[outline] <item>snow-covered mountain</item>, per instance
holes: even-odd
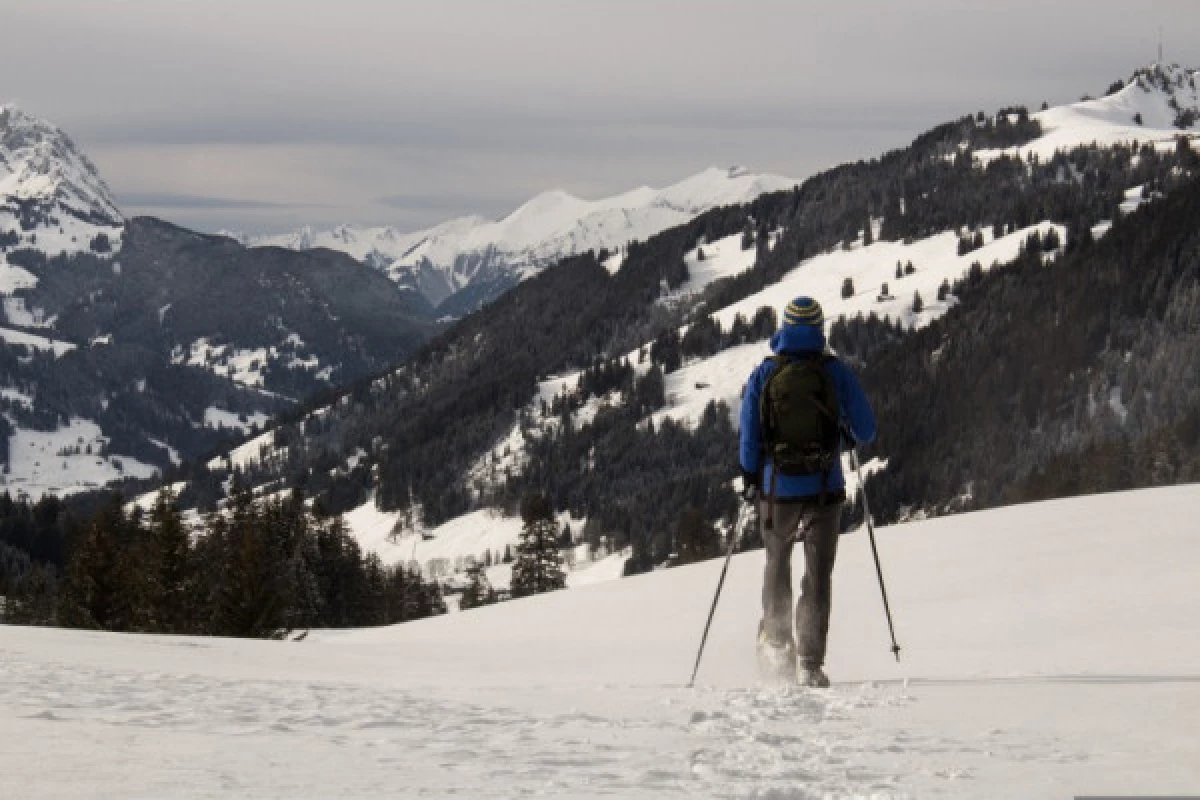
[[[261,796],[301,798],[456,796],[841,798],[1064,798],[1083,795],[1169,795],[1200,786],[1195,720],[1200,713],[1200,639],[1197,635],[1200,486],[1194,485],[1027,505],[880,529],[877,538],[903,658],[893,662],[868,540],[862,533],[841,537],[827,666],[835,684],[829,691],[774,688],[758,684],[753,655],[763,564],[762,550],[733,557],[694,690],[685,688],[721,565],[719,560],[390,627],[310,633],[304,641],[266,641],[1,627],[5,657],[0,665],[0,768],[22,798]]]
[[[123,218],[107,186],[92,163],[60,128],[44,120],[31,116],[12,104],[0,105],[0,264],[5,249],[34,249],[49,256],[78,252],[108,252],[118,247]]]
[[[487,299],[524,277],[569,256],[589,250],[616,250],[632,240],[642,240],[715,207],[748,202],[761,194],[790,188],[797,182],[780,176],[752,173],[740,167],[725,169],[710,168],[661,190],[645,187],[591,202],[557,189],[539,194],[502,219],[494,222],[477,216],[455,219],[425,231],[403,233],[391,227],[363,228],[343,225],[327,232],[308,228],[282,235],[258,236],[230,235],[251,246],[277,246],[295,249],[328,248],[343,251],[372,266],[385,270],[394,281],[419,289],[434,306],[471,287],[488,286],[482,294],[471,294],[472,300]]]
[[[1034,155],[1044,161],[1058,152],[1093,143],[1104,146],[1133,142],[1152,144],[1161,147],[1174,147],[1176,138],[1200,130],[1200,71],[1175,65],[1153,65],[1136,71],[1124,85],[1104,97],[1045,109],[1030,116],[1041,125],[1043,135],[1029,142],[1009,148],[977,150],[975,154],[984,164],[1001,154],[1017,155],[1024,158]]]
[[[289,403],[357,375],[383,368],[421,343],[432,327],[432,309],[414,292],[405,290],[339,252],[252,251],[222,237],[200,235],[151,218],[125,219],[94,165],[63,130],[12,105],[0,106],[0,463],[0,491],[65,495],[131,477],[144,479],[207,451],[233,431],[246,431]]]

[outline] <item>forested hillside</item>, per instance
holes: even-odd
[[[749,206],[719,210],[629,248],[618,260],[606,253],[587,254],[544,272],[432,343],[409,365],[362,385],[320,413],[298,412],[266,442],[265,455],[236,460],[253,484],[281,487],[303,485],[334,511],[347,510],[373,496],[384,509],[417,508],[430,526],[484,504],[514,509],[523,492],[548,490],[557,506],[589,520],[589,532],[633,544],[646,564],[660,562],[671,550],[678,519],[688,507],[701,509],[710,521],[732,515],[733,499],[727,483],[734,471],[729,408],[716,407],[697,424],[646,423],[647,415],[668,402],[657,382],[700,358],[769,335],[773,311],[723,327],[706,316],[770,286],[817,254],[878,241],[915,241],[947,231],[958,232],[960,254],[1046,219],[1066,230],[1034,242],[1025,260],[1063,259],[1053,270],[1072,272],[1078,292],[1094,291],[1089,269],[1078,253],[1117,216],[1132,187],[1145,199],[1170,193],[1184,181],[1192,159],[1189,145],[1080,146],[1047,159],[1015,157],[1002,149],[1037,139],[1041,127],[1024,109],[1003,109],[993,116],[973,115],[936,128],[906,148],[869,162],[846,165],[812,178],[793,192],[765,196]],[[1008,482],[1039,459],[1009,461],[1005,478],[993,478],[982,465],[943,483],[929,482],[908,469],[911,428],[933,443],[918,406],[892,399],[922,389],[898,365],[933,356],[927,331],[912,339],[900,328],[885,328],[905,354],[875,354],[865,366],[886,423],[893,428],[873,453],[891,460],[884,480],[897,487],[925,485],[920,493],[880,487],[879,513],[890,519],[904,512],[996,503],[1001,497],[985,493],[965,497],[967,483]],[[737,232],[757,252],[753,268],[711,285],[704,294],[673,305],[660,298],[687,278],[686,254]],[[1008,273],[979,270],[965,274],[943,301],[953,308],[947,322],[973,331],[974,296]],[[516,426],[527,429],[526,446],[499,475],[482,481],[472,467]],[[591,369],[562,398],[539,398],[539,379]],[[220,469],[193,473],[191,500],[211,505]],[[871,321],[843,323],[871,348]],[[586,404],[614,391],[598,413],[577,414]],[[1037,285],[1025,302],[1039,304]]]

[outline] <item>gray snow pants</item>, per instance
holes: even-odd
[[[760,531],[767,555],[763,592],[763,629],[773,642],[786,642],[791,638],[792,602],[791,557],[796,539],[802,536],[805,561],[805,569],[795,615],[796,651],[799,663],[808,667],[820,667],[824,662],[831,605],[832,577],[838,542],[843,498],[831,498],[821,507],[815,499],[799,503],[775,502],[773,530],[766,530],[763,524],[767,514],[766,499],[759,502]]]

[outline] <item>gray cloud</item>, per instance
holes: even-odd
[[[4,26],[15,32],[0,51],[0,101],[11,99],[65,127],[92,156],[124,202],[193,227],[259,230],[350,222],[418,227],[464,213],[503,214],[536,192],[558,186],[586,198],[676,180],[707,166],[737,163],[800,178],[845,160],[872,157],[951,117],[1016,103],[1066,102],[1104,87],[1154,58],[1158,26],[1165,28],[1168,60],[1200,63],[1200,6],[1189,0],[968,3],[952,0],[802,2],[798,0],[435,0],[385,3],[368,0],[213,0],[164,3],[159,0],[8,0]],[[53,31],[54,57],[48,59],[40,32]]]
[[[240,200],[218,197],[161,192],[135,193],[120,194],[117,198],[122,207],[135,209],[150,208],[159,208],[177,210],[226,210],[277,209],[305,207],[301,205],[265,202],[252,200]]]

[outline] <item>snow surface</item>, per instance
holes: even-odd
[[[76,348],[76,344],[11,329],[0,327],[0,339],[9,344],[16,344],[23,345],[35,350],[39,350],[53,353],[57,358]]]
[[[475,217],[453,220],[426,231],[405,234],[393,228],[359,228],[344,225],[327,232],[315,232],[308,228],[289,234],[265,236],[230,234],[248,246],[280,246],[295,249],[322,247],[343,251],[358,259],[383,268],[396,281],[418,286],[434,304],[467,285],[487,268],[498,266],[526,276],[567,256],[587,251],[623,247],[631,240],[643,240],[716,207],[747,202],[764,193],[791,188],[797,182],[779,176],[753,174],[740,167],[726,169],[710,168],[661,190],[643,187],[615,196],[592,201],[580,199],[560,190],[544,191],[498,222]],[[608,264],[612,270],[620,263],[618,258]]]
[[[243,415],[215,407],[210,407],[205,410],[204,423],[206,427],[215,428],[226,428],[239,430],[243,432],[247,432],[257,426],[261,427],[270,421],[270,416],[262,412],[255,412]],[[244,415],[245,421],[241,420]]]
[[[684,689],[722,560],[392,627],[310,634],[303,643],[160,636],[3,627],[0,637],[0,784],[20,798],[195,797],[559,797],[970,798],[1192,794],[1200,784],[1200,644],[1194,616],[1200,597],[1199,485],[1020,506],[887,528],[877,532],[904,661],[892,661],[866,536],[852,533],[841,540],[828,668],[835,682],[829,691],[760,686],[752,658],[763,558],[761,550],[734,557],[695,689]]]
[[[720,279],[737,275],[751,268],[755,263],[756,251],[753,247],[744,251],[741,246],[742,234],[737,234],[709,243],[702,244],[685,255],[685,263],[688,270],[688,279],[677,288],[660,299],[660,303],[669,304],[696,295],[710,284]],[[704,260],[699,259],[701,250],[704,254]]]
[[[470,564],[483,564],[488,551],[498,563],[508,546],[515,549],[522,527],[520,516],[507,516],[494,509],[481,509],[455,518],[437,527],[425,529],[406,517],[403,511],[382,511],[376,508],[373,497],[362,505],[346,513],[343,518],[350,533],[365,551],[377,554],[385,565],[416,564],[427,577],[446,579],[462,573]],[[584,546],[576,549],[576,567],[588,571],[588,577],[578,579],[578,583],[589,583],[620,577],[624,556],[614,575],[611,569],[591,572],[601,561],[592,562],[588,557]],[[508,588],[510,572],[507,566],[498,564],[487,572],[494,588]],[[558,518],[559,529],[568,524],[576,537],[580,534],[586,521],[563,513]]]
[[[73,418],[68,425],[52,432],[38,431],[18,428],[9,439],[9,473],[0,477],[0,491],[23,492],[36,499],[47,493],[62,496],[101,487],[110,482],[128,477],[147,479],[157,475],[157,467],[140,462],[131,457],[111,453],[100,455],[108,441],[98,424],[90,420]]]

